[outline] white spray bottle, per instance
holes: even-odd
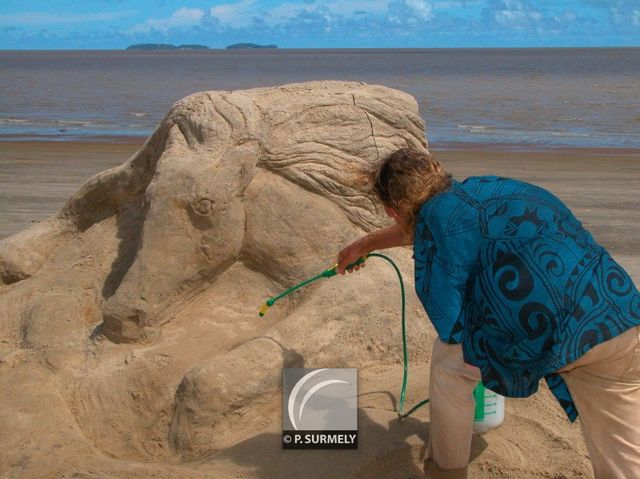
[[[478,383],[473,393],[476,404],[473,428],[474,432],[479,433],[484,433],[501,425],[504,419],[505,398],[502,396],[484,387],[482,383]]]

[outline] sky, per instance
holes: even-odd
[[[223,1],[201,0],[0,0],[0,49],[120,49],[136,43],[202,44],[216,49],[237,42],[270,43],[282,48],[366,48],[577,47],[640,46],[640,0],[331,0],[231,0]]]

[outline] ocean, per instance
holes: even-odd
[[[464,144],[488,144],[508,148],[593,147],[620,148],[640,148],[640,48],[588,48],[546,49],[396,49],[125,51],[0,51],[0,140],[99,140],[118,142],[149,135],[174,102],[191,93],[207,90],[230,90],[322,79],[351,80],[384,85],[406,91],[415,97],[426,122],[428,142],[441,148]]]

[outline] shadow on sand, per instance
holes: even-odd
[[[361,478],[415,479],[424,477],[422,470],[422,460],[425,453],[429,427],[429,423],[413,417],[400,420],[395,413],[395,397],[388,391],[372,391],[358,396],[386,395],[389,401],[381,408],[359,407],[358,412],[358,450],[282,450],[281,432],[273,432],[274,427],[270,427],[271,432],[264,432],[216,454],[208,459],[221,460],[229,460],[245,469],[250,477],[269,479],[288,478],[334,479],[340,477]],[[476,435],[473,440],[471,455],[472,460],[482,453],[487,446],[486,440]]]

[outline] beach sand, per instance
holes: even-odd
[[[519,178],[546,187],[562,199],[593,234],[631,274],[636,284],[640,283],[640,154],[634,151],[573,149],[541,151],[507,151],[489,146],[439,149],[434,144],[430,150],[458,180],[472,175],[489,174]],[[194,471],[210,473],[212,477],[314,477],[321,467],[327,473],[322,477],[338,477],[341,470],[355,457],[365,465],[352,477],[421,478],[417,465],[424,452],[428,418],[427,407],[420,410],[400,428],[396,420],[390,420],[401,385],[402,367],[397,357],[386,363],[359,370],[359,425],[361,437],[359,451],[274,451],[274,445],[279,445],[280,421],[271,419],[255,436],[188,466]],[[2,142],[0,146],[0,238],[4,238],[56,212],[65,202],[91,175],[123,162],[140,147],[140,143]],[[553,477],[590,478],[592,474],[578,423],[568,423],[561,409],[543,384],[538,393],[528,399],[507,400],[505,422],[502,427],[474,439],[470,477],[487,478],[519,478],[549,477],[549,471],[555,471]],[[408,406],[421,399],[427,390],[428,364],[420,361],[410,363],[411,385],[407,397]],[[276,395],[264,404],[262,411],[275,418],[279,418],[280,396]]]
[[[71,195],[90,177],[98,172],[125,162],[143,143],[137,139],[124,143],[54,142],[26,141],[0,142],[0,239],[17,232],[57,212]]]

